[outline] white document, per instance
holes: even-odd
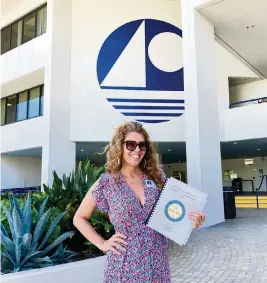
[[[147,226],[155,230],[180,245],[186,245],[193,228],[192,220],[188,217],[188,213],[191,212],[203,211],[208,195],[200,190],[195,189],[188,185],[174,178],[169,178],[166,182],[154,207],[147,221]]]

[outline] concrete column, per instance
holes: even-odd
[[[220,135],[221,141],[225,141],[225,112],[230,109],[229,108],[230,101],[229,96],[230,98],[229,91],[228,76],[219,69],[218,68],[217,87],[217,94],[219,107],[218,108],[219,114],[219,118],[220,124],[219,122],[220,131]]]
[[[194,187],[208,193],[209,197],[205,209],[207,218],[205,226],[210,226],[224,221],[223,192],[221,165],[219,123],[217,97],[215,54],[214,27],[195,10],[191,1],[185,0],[181,0],[182,10],[183,48],[184,72],[186,97],[185,104],[187,167],[188,183]]]
[[[75,169],[75,161],[76,155],[75,143],[70,141],[70,92],[71,70],[71,40],[72,18],[71,16],[72,0],[47,0],[47,26],[48,50],[47,63],[45,67],[45,88],[44,98],[45,138],[42,155],[42,183],[51,184],[53,180],[52,175],[52,171],[56,171],[59,175],[68,174]]]

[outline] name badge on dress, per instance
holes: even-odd
[[[146,186],[150,188],[151,187],[153,187],[153,182],[150,180],[145,180],[145,182]]]

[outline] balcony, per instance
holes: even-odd
[[[30,148],[34,148],[42,146],[44,140],[45,134],[44,127],[45,129],[44,123],[45,121],[43,116],[15,123],[7,125],[1,127],[1,153],[4,153],[12,151]]]
[[[234,104],[232,103],[231,107],[234,106],[241,105],[242,107],[231,108],[225,112],[225,140],[239,140],[248,139],[267,138],[267,129],[266,125],[267,117],[267,103],[263,101],[266,98],[254,99],[251,101],[242,101]],[[262,101],[261,103],[254,104],[255,101]]]
[[[21,77],[40,69],[44,68],[47,60],[47,53],[48,49],[47,38],[46,34],[44,34],[0,56],[0,60],[2,79],[1,84],[3,84]]]

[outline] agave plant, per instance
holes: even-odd
[[[52,222],[46,233],[43,232],[50,216],[51,210],[44,211],[48,198],[43,201],[39,211],[37,221],[34,228],[32,224],[31,197],[29,193],[26,201],[21,209],[18,202],[14,196],[10,198],[10,212],[3,203],[2,207],[8,222],[10,230],[9,234],[1,222],[1,244],[2,248],[1,252],[2,264],[2,272],[5,273],[13,272],[52,265],[56,254],[54,254],[53,261],[48,254],[65,240],[73,236],[73,232],[67,232],[58,237],[55,241],[48,245],[48,240],[59,223],[61,219],[65,216],[66,212],[59,214]]]
[[[73,257],[77,255],[78,254],[72,251],[68,250],[67,251],[67,247],[64,247],[62,243],[61,243],[55,253],[50,257],[51,261],[55,264],[60,264],[72,261]]]

